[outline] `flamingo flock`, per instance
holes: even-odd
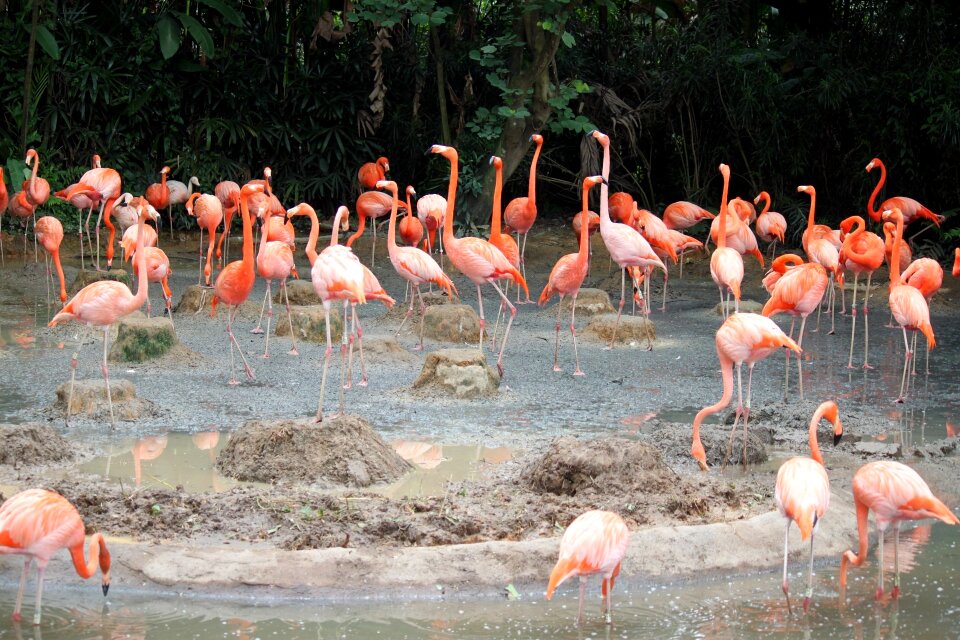
[[[149,282],[160,283],[171,320],[170,262],[148,220],[158,223],[165,207],[172,230],[171,206],[184,203],[201,230],[198,285],[212,290],[211,318],[221,302],[228,307],[224,322],[230,348],[228,385],[238,385],[235,350],[248,381],[256,376],[233,330],[238,308],[250,298],[258,276],[266,281],[265,307],[267,318],[263,358],[268,358],[273,309],[272,282],[277,280],[286,304],[292,345],[288,355],[299,357],[285,284],[296,277],[296,235],[290,219],[301,215],[311,221],[306,250],[313,288],[325,309],[326,334],[315,422],[322,425],[329,364],[333,351],[330,315],[334,301],[344,304],[340,362],[339,413],[345,413],[345,389],[351,387],[354,344],[359,350],[362,387],[367,381],[358,306],[377,300],[389,309],[395,302],[374,274],[377,218],[387,218],[387,250],[391,266],[407,284],[409,305],[395,333],[398,337],[418,305],[422,323],[416,350],[423,350],[424,285],[437,286],[448,299],[460,296],[442,256],[476,287],[481,353],[486,329],[482,287],[491,286],[507,319],[498,352],[496,326],[490,334],[500,376],[518,304],[531,302],[524,261],[528,235],[537,218],[536,170],[545,138],[536,133],[527,192],[502,208],[502,158],[490,158],[496,178],[488,239],[454,234],[460,155],[452,146],[433,145],[428,152],[445,160],[449,169],[446,197],[432,193],[418,199],[414,216],[415,189],[387,179],[390,166],[386,157],[363,165],[358,172],[357,229],[342,246],[337,235],[349,227],[350,209],[340,205],[334,217],[329,245],[317,253],[320,225],[316,210],[305,202],[286,210],[273,192],[269,166],[260,180],[218,183],[213,194],[192,191],[200,182],[193,178],[185,185],[168,179],[169,167],[138,197],[122,192],[119,172],[102,166],[98,155],[78,182],[53,194],[89,215],[99,206],[94,264],[99,270],[100,222],[107,226],[106,267],[112,267],[116,226],[121,228],[124,261],[131,260],[137,276],[137,290],[107,279],[86,286],[68,300],[60,256],[63,226],[55,216],[35,217],[50,195],[50,185],[38,174],[40,158],[34,149],[25,156],[32,175],[12,197],[0,187],[0,210],[33,221],[35,240],[46,251],[48,300],[55,269],[62,307],[49,324],[73,321],[102,330],[104,347],[101,365],[112,426],[115,422],[108,369],[110,327],[149,302]],[[835,229],[815,222],[816,188],[805,184],[796,188],[811,198],[801,244],[808,260],[794,254],[775,255],[787,238],[787,219],[771,209],[771,195],[763,190],[752,201],[729,197],[731,167],[719,164],[723,187],[717,215],[686,200],[668,205],[662,217],[640,208],[629,193],[610,194],[610,137],[596,130],[590,134],[603,153],[601,174],[583,178],[581,210],[571,219],[578,245],[555,263],[537,301],[541,307],[558,295],[553,370],[558,373],[562,302],[569,297],[575,378],[583,376],[576,332],[576,299],[591,270],[590,238],[596,231],[621,273],[621,292],[610,347],[614,345],[625,303],[627,274],[649,314],[649,283],[653,268],[663,271],[665,311],[668,263],[683,265],[684,251],[703,248],[703,242],[684,233],[706,219],[715,248],[710,257],[710,274],[720,292],[722,322],[714,337],[722,384],[721,399],[699,410],[693,421],[690,454],[704,473],[711,468],[700,430],[704,420],[731,404],[736,369],[737,404],[722,467],[731,455],[733,440],[742,420],[742,464],[746,467],[754,367],[783,348],[787,357],[785,390],[789,385],[789,357],[797,357],[800,394],[803,398],[803,341],[807,318],[826,304],[835,331],[835,287],[843,287],[845,272],[854,273],[848,367],[854,367],[859,276],[867,275],[862,302],[864,370],[870,368],[868,308],[873,274],[886,261],[889,265],[888,307],[903,335],[905,352],[897,403],[907,400],[918,331],[926,338],[927,352],[937,346],[928,303],[944,281],[942,266],[926,257],[912,262],[903,234],[907,224],[922,217],[940,226],[944,218],[909,197],[892,197],[874,206],[886,179],[886,166],[876,158],[865,169],[880,168],[880,180],[866,203],[868,220],[880,224],[886,239],[868,230],[864,216],[849,216]],[[38,573],[34,623],[40,624],[43,572],[56,550],[69,548],[78,574],[85,579],[101,570],[105,595],[110,584],[110,556],[101,533],[90,538],[88,561],[84,557],[84,527],[76,508],[56,493],[32,488],[10,497],[0,508],[0,552],[26,556],[13,615],[19,621],[28,570],[35,560]],[[868,553],[868,513],[873,510],[882,552],[884,531],[893,523],[896,537],[901,521],[932,518],[954,525],[960,521],[931,491],[915,471],[899,462],[867,462],[853,478],[859,548],[840,557],[840,586],[845,589],[849,568],[861,566]],[[782,590],[791,613],[788,573],[789,531],[794,522],[810,545],[810,564],[802,608],[807,613],[813,597],[813,538],[830,502],[830,479],[817,441],[817,427],[824,418],[833,424],[835,445],[843,433],[838,404],[830,399],[819,404],[808,425],[810,457],[793,457],[782,464],[776,477],[774,504],[786,521]],[[612,590],[629,545],[630,531],[620,514],[593,509],[574,519],[565,529],[545,594],[549,600],[564,581],[578,576],[580,592],[578,623],[583,625],[586,577],[600,573],[605,623],[612,624]],[[740,312],[745,254],[765,265],[757,240],[768,243],[772,265],[762,283],[770,294],[760,314]],[[242,221],[242,257],[218,268],[213,257],[226,261],[231,220],[238,210]],[[369,269],[351,249],[368,224],[374,228]],[[69,418],[80,346],[70,360]],[[599,184],[599,215],[589,210],[589,194]],[[787,333],[771,318],[782,312],[793,318]],[[80,225],[81,261],[86,229],[88,250],[92,248],[88,226]],[[892,597],[900,594],[900,568],[897,560]],[[875,596],[884,594],[882,561]],[[951,273],[960,278],[960,247]],[[260,239],[255,253],[254,222],[260,221]],[[507,294],[508,283],[517,288],[515,302]],[[433,258],[438,231],[440,260]],[[794,339],[794,320],[800,316],[800,330]],[[746,394],[741,378],[747,364]],[[202,232],[209,234],[205,255]],[[759,216],[753,205],[764,202]]]

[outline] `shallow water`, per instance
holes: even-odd
[[[564,584],[549,603],[544,600],[540,585],[522,593],[517,600],[500,599],[463,601],[453,598],[390,604],[373,600],[335,605],[314,602],[262,601],[258,603],[209,600],[174,594],[164,597],[138,595],[115,583],[105,604],[96,584],[74,582],[67,587],[50,586],[45,594],[44,621],[39,631],[28,624],[17,629],[9,620],[10,599],[0,609],[0,638],[72,639],[131,638],[286,638],[290,639],[343,638],[475,639],[500,638],[625,638],[638,639],[697,638],[852,638],[915,639],[953,637],[960,622],[955,586],[958,581],[956,532],[937,522],[901,532],[902,595],[899,601],[874,601],[876,570],[874,550],[862,568],[852,570],[845,605],[841,607],[837,592],[836,562],[829,560],[817,566],[813,604],[807,617],[798,612],[805,581],[805,564],[799,557],[792,563],[790,576],[795,614],[789,615],[780,587],[779,573],[708,577],[696,583],[652,584],[626,578],[617,583],[614,593],[614,627],[608,630],[599,614],[599,585],[595,579],[588,586],[584,628],[576,629],[577,583]],[[887,589],[891,586],[893,548],[888,536],[887,553]],[[32,615],[32,596],[28,594],[24,614]],[[8,582],[4,588],[9,594],[16,586]]]

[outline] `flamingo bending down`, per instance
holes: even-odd
[[[868,512],[873,510],[875,523],[879,534],[878,557],[878,578],[876,598],[880,599],[884,593],[883,562],[884,533],[890,524],[894,524],[895,556],[895,577],[891,597],[896,598],[900,595],[899,532],[901,521],[935,518],[947,524],[960,524],[960,519],[942,502],[934,496],[925,482],[912,468],[896,461],[875,461],[863,465],[856,473],[852,481],[853,496],[857,514],[858,550],[856,554],[850,548],[841,555],[840,574],[839,578],[841,599],[845,598],[848,565],[860,567],[868,555]]]
[[[856,299],[859,274],[867,272],[867,281],[863,304],[864,324],[864,369],[873,368],[868,364],[869,346],[869,324],[868,307],[872,274],[884,262],[884,242],[879,236],[865,230],[865,222],[861,216],[851,216],[841,222],[841,231],[843,242],[839,260],[843,267],[854,272],[854,285],[852,303],[851,343],[847,368],[853,368],[852,361],[857,318]],[[855,229],[851,231],[855,224]]]
[[[452,296],[456,289],[453,283],[431,256],[415,246],[398,246],[396,242],[396,220],[399,204],[397,186],[394,181],[380,181],[375,185],[379,189],[385,189],[392,194],[392,205],[388,228],[387,247],[390,260],[396,272],[412,286],[415,294],[410,296],[410,305],[395,335],[399,335],[405,323],[412,316],[415,297],[420,302],[421,322],[418,350],[423,350],[423,319],[425,308],[419,286],[426,283],[434,283],[446,291],[448,296]]]
[[[230,378],[227,384],[234,385],[240,384],[235,375],[234,347],[239,352],[248,379],[254,379],[254,375],[232,330],[232,324],[239,306],[248,299],[255,282],[252,224],[248,207],[248,200],[253,193],[262,192],[264,187],[259,184],[247,184],[241,189],[240,206],[243,225],[243,242],[242,259],[227,264],[216,278],[210,316],[215,317],[217,304],[221,300],[230,307],[226,315],[226,328],[230,345]]]
[[[936,344],[934,333],[930,322],[928,305],[922,293],[917,289],[904,283],[900,274],[899,253],[896,245],[902,243],[903,219],[899,209],[883,211],[883,219],[892,219],[896,224],[896,229],[890,276],[889,304],[893,315],[902,328],[905,345],[905,356],[900,393],[896,402],[901,403],[905,401],[906,396],[909,361],[913,354],[907,336],[907,330],[922,332],[927,339],[927,351],[933,349]]]
[[[123,234],[120,241],[122,252],[122,261],[127,262],[135,251],[139,230],[134,226],[126,229]],[[155,247],[158,243],[158,233],[152,226],[146,225],[143,230],[143,243],[144,247]],[[153,213],[157,212],[152,207],[141,198],[137,198],[132,200],[135,211],[138,201],[143,201],[143,207]],[[155,219],[159,219],[159,213]]]
[[[920,218],[929,219],[939,227],[944,220],[944,216],[935,213],[914,199],[901,196],[896,196],[883,201],[879,208],[875,208],[875,202],[886,181],[886,166],[879,158],[873,158],[865,169],[868,173],[876,167],[880,167],[880,179],[868,199],[867,210],[872,220],[880,223],[882,211],[899,208],[903,215],[905,227],[915,220]]]
[[[763,269],[765,265],[764,258],[759,249],[756,237],[748,225],[733,212],[729,211],[729,204],[727,210],[727,231],[725,239],[725,245],[735,250],[743,256],[748,254],[754,256]],[[711,223],[711,227],[709,237],[716,245],[719,238],[720,213]]]
[[[939,290],[942,285],[944,273],[940,264],[935,260],[923,257],[911,262],[903,272],[901,278],[907,284],[919,290],[929,305],[933,295]],[[926,350],[926,374],[930,374],[929,365],[929,350]],[[916,351],[917,334],[914,332],[912,350]],[[913,360],[913,373],[916,374],[916,360]]]
[[[772,294],[777,283],[786,272],[790,268],[804,264],[804,260],[795,254],[785,254],[776,258],[771,264],[771,268],[764,277],[761,284],[768,293]]]
[[[211,264],[216,238],[216,230],[223,220],[223,207],[219,199],[214,195],[195,192],[187,199],[185,204],[188,214],[196,218],[200,231],[200,244],[199,255],[200,267],[198,277],[198,286],[203,278],[206,286],[210,288],[210,282],[212,270]],[[205,266],[203,260],[203,233],[205,229],[208,233],[209,239]]]
[[[715,215],[693,203],[685,201],[677,201],[667,206],[664,211],[663,216],[664,223],[669,229],[680,230],[684,230],[694,226],[703,220],[713,220]]]
[[[385,179],[386,174],[390,170],[388,158],[384,157],[380,157],[374,162],[369,162],[362,165],[358,172],[358,180],[362,190],[368,191],[376,189],[377,182]]]
[[[489,238],[489,242],[502,252],[509,262],[516,268],[520,269],[520,253],[518,245],[510,235],[501,232],[501,222],[502,214],[501,210],[502,194],[502,159],[493,155],[490,159],[490,163],[495,169],[495,182],[492,206],[492,214]],[[501,300],[494,329],[491,333],[491,347],[495,352],[497,335],[500,322],[505,306]]]
[[[60,286],[59,296],[61,303],[67,302],[67,294],[64,276],[59,254],[59,248],[64,236],[64,231],[61,223],[57,218],[50,216],[44,216],[38,220],[35,226],[35,234],[45,251],[45,261],[47,277],[47,299],[49,304],[51,275],[50,260],[54,263],[57,273]]]
[[[95,268],[99,270],[100,246],[99,242],[100,224],[102,220],[109,232],[106,253],[108,270],[112,265],[112,260],[114,255],[115,229],[112,220],[113,209],[116,202],[121,196],[122,182],[120,174],[115,169],[98,167],[89,170],[82,175],[78,182],[54,194],[58,197],[72,202],[74,197],[85,195],[89,200],[86,204],[93,205],[99,200],[100,207],[95,227],[96,245],[96,257]],[[90,214],[84,223],[89,243],[89,224]],[[99,193],[98,198],[94,192]]]
[[[608,511],[592,510],[579,515],[566,529],[560,543],[559,558],[551,573],[545,597],[550,600],[556,588],[567,579],[575,576],[579,577],[580,587],[578,614],[578,625],[582,625],[586,582],[587,575],[601,573],[603,603],[601,611],[605,614],[606,625],[612,624],[612,590],[629,542],[629,531],[624,521],[618,514]]]
[[[104,345],[102,371],[105,382],[111,418],[111,426],[115,425],[108,371],[107,359],[110,328],[117,320],[139,309],[148,298],[148,283],[146,275],[146,261],[138,265],[138,282],[136,295],[132,293],[127,285],[116,281],[100,281],[89,284],[82,289],[53,317],[48,326],[55,326],[62,321],[75,320],[90,326],[102,328],[104,335]],[[68,421],[71,409],[78,356],[83,343],[82,338],[71,359],[71,380],[66,407],[65,421]],[[146,218],[154,213],[140,205],[139,210],[137,249],[143,248],[143,232]]]
[[[767,191],[763,191],[754,198],[754,204],[758,204],[761,200],[765,200],[761,213],[757,216],[755,224],[756,234],[759,239],[769,243],[771,251],[771,260],[775,254],[777,240],[783,245],[787,226],[787,221],[781,213],[769,210],[771,206],[771,198]]]
[[[587,274],[589,266],[588,261],[589,229],[587,225],[581,225],[578,252],[564,255],[555,264],[550,273],[548,281],[539,298],[538,303],[542,307],[556,292],[560,298],[557,307],[555,353],[553,371],[561,372],[558,362],[560,323],[560,317],[564,296],[571,296],[571,308],[570,331],[572,336],[576,365],[574,376],[585,375],[580,367],[575,328],[575,312],[578,293]],[[603,176],[593,176],[584,178],[582,196],[582,211],[588,211],[589,191],[591,187],[604,181]]]
[[[815,412],[809,424],[809,437],[810,457],[794,457],[783,463],[778,471],[775,488],[775,502],[780,513],[786,519],[782,589],[790,609],[787,572],[789,549],[789,532],[791,523],[796,522],[801,534],[801,541],[810,540],[810,557],[808,571],[808,585],[803,601],[803,611],[808,612],[813,592],[813,555],[814,533],[829,504],[830,498],[830,485],[817,440],[817,429],[821,420],[825,418],[834,425],[834,446],[839,442],[843,432],[837,405],[833,400],[822,403]]]
[[[728,310],[729,294],[733,294],[735,305],[734,313],[738,313],[741,294],[741,285],[744,275],[744,266],[741,252],[727,245],[728,235],[726,231],[728,220],[731,216],[727,204],[730,172],[728,165],[720,163],[719,169],[724,181],[719,215],[718,230],[716,238],[717,247],[711,256],[710,269],[712,278],[719,288],[721,301],[721,306],[724,319],[729,315]]]
[[[738,405],[728,447],[728,455],[740,416],[744,416],[744,432],[743,465],[747,462],[746,441],[751,401],[752,374],[755,363],[765,358],[781,347],[785,347],[799,354],[802,349],[770,319],[761,315],[749,313],[734,313],[727,318],[716,334],[715,341],[718,358],[720,362],[723,384],[723,395],[716,404],[705,407],[698,412],[693,423],[692,457],[697,460],[702,470],[708,470],[705,451],[700,438],[700,425],[706,416],[717,413],[727,407],[732,398],[733,380],[733,365],[737,367]],[[743,405],[741,368],[744,361],[749,366],[746,406]]]
[[[520,248],[520,263],[524,280],[526,279],[524,258],[527,236],[537,217],[536,194],[536,170],[543,143],[543,137],[538,134],[532,134],[529,140],[536,145],[530,168],[528,180],[528,196],[515,198],[508,203],[504,211],[504,219],[509,227],[517,233],[517,244]],[[531,301],[527,290],[527,298],[523,303],[528,305]],[[520,303],[520,293],[518,289],[517,294],[517,303]],[[523,244],[519,243],[521,233],[523,237]]]
[[[37,583],[33,624],[38,626],[41,621],[41,602],[45,569],[53,555],[61,549],[68,549],[76,572],[83,579],[91,578],[99,567],[102,574],[102,592],[106,597],[110,586],[111,557],[102,534],[98,532],[93,534],[88,547],[89,561],[84,558],[85,527],[77,510],[66,498],[52,491],[40,489],[30,489],[14,494],[0,506],[0,554],[14,554],[26,556],[12,617],[15,623],[21,621],[21,610],[26,582],[31,563],[37,562]]]
[[[349,302],[365,303],[362,265],[349,247],[337,244],[336,239],[339,226],[349,213],[345,206],[339,207],[335,215],[331,239],[331,244],[318,255],[316,251],[316,245],[319,234],[319,226],[316,213],[310,205],[303,203],[287,211],[290,217],[301,215],[309,216],[311,223],[311,231],[305,251],[311,264],[311,278],[314,288],[324,305],[327,343],[323,363],[316,421],[323,422],[323,404],[329,360],[332,353],[332,340],[329,320],[332,300],[342,300],[345,304]],[[347,345],[346,336],[346,325],[342,329],[341,352],[341,382],[339,386],[340,414],[344,412],[344,380]]]
[[[516,314],[516,308],[509,300],[497,283],[499,279],[508,278],[524,289],[529,299],[529,291],[525,280],[519,270],[513,266],[500,250],[486,240],[473,237],[456,238],[453,233],[453,221],[458,175],[458,154],[455,148],[441,145],[432,145],[430,152],[442,155],[450,162],[451,170],[443,231],[443,242],[455,267],[476,285],[478,296],[478,308],[480,319],[480,333],[478,349],[483,349],[484,316],[481,286],[488,283],[495,289],[509,309],[510,313],[497,361],[497,367],[501,377],[503,373],[503,358],[511,326]]]
[[[38,259],[38,250],[36,234],[36,209],[43,205],[48,201],[50,194],[50,186],[48,181],[43,178],[38,178],[39,158],[37,151],[34,149],[29,149],[26,154],[25,163],[28,168],[33,164],[30,180],[23,182],[23,189],[28,202],[32,205],[33,211],[33,218],[35,234],[35,263]]]
[[[416,192],[413,186],[409,185],[406,188],[406,203],[407,215],[398,223],[398,232],[405,245],[415,247],[419,244],[423,237],[423,226],[419,219],[413,215],[413,210],[411,202],[411,196],[415,196]]]
[[[609,212],[609,197],[608,190],[610,162],[609,137],[596,129],[591,135],[603,148],[602,176],[605,183],[601,184],[600,217],[600,233],[613,261],[617,263],[621,270],[621,294],[615,326],[608,349],[613,347],[625,300],[625,270],[629,267],[658,267],[666,273],[666,268],[661,259],[653,250],[649,243],[637,230],[626,224],[616,223],[611,220]],[[648,334],[648,350],[652,349],[652,343]]]
[[[120,230],[121,236],[130,228],[135,226],[137,222],[137,215],[136,208],[130,204],[133,199],[133,195],[129,192],[125,192],[118,198],[113,210],[113,218],[116,224],[115,226]]]
[[[443,268],[443,246],[442,233],[447,205],[446,198],[438,194],[428,194],[419,198],[417,204],[417,215],[427,232],[427,237],[423,242],[422,248],[429,253],[433,252],[435,244],[437,229],[442,230],[439,240],[440,264]]]

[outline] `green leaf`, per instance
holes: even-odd
[[[229,24],[237,26],[242,26],[242,16],[237,10],[221,1],[222,0],[198,0],[199,2],[208,6],[219,12]]]
[[[491,54],[495,53],[497,49],[496,46],[492,45],[486,45],[482,47],[481,46],[480,51],[486,54]]]
[[[191,16],[187,14],[181,13],[177,15],[180,21],[200,47],[207,57],[214,58],[214,44],[213,39],[209,32],[201,23]]]
[[[158,19],[157,26],[159,42],[164,59],[169,59],[175,55],[179,48],[181,43],[181,29],[170,16],[166,15]]]
[[[575,43],[575,39],[573,35],[568,32],[564,32],[561,37],[563,44],[568,48],[572,48]]]
[[[38,25],[37,27],[36,38],[37,42],[52,59],[59,60],[60,56],[59,47],[55,38],[51,32],[44,25]]]
[[[426,24],[430,21],[430,17],[423,13],[414,13],[411,17],[411,23],[416,26],[421,26]]]

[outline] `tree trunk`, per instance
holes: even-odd
[[[39,15],[39,7],[41,0],[33,0],[31,24],[27,58],[24,81],[24,94],[22,106],[22,123],[20,141],[20,146],[21,150],[26,149],[30,120],[30,107],[32,87],[32,76],[34,61],[36,41],[36,37]]]
[[[439,110],[440,114],[442,143],[446,146],[450,146],[452,142],[447,106],[446,91],[445,89],[446,85],[443,56],[439,35],[435,26],[431,24],[430,31],[433,45],[436,68],[436,74]]]

